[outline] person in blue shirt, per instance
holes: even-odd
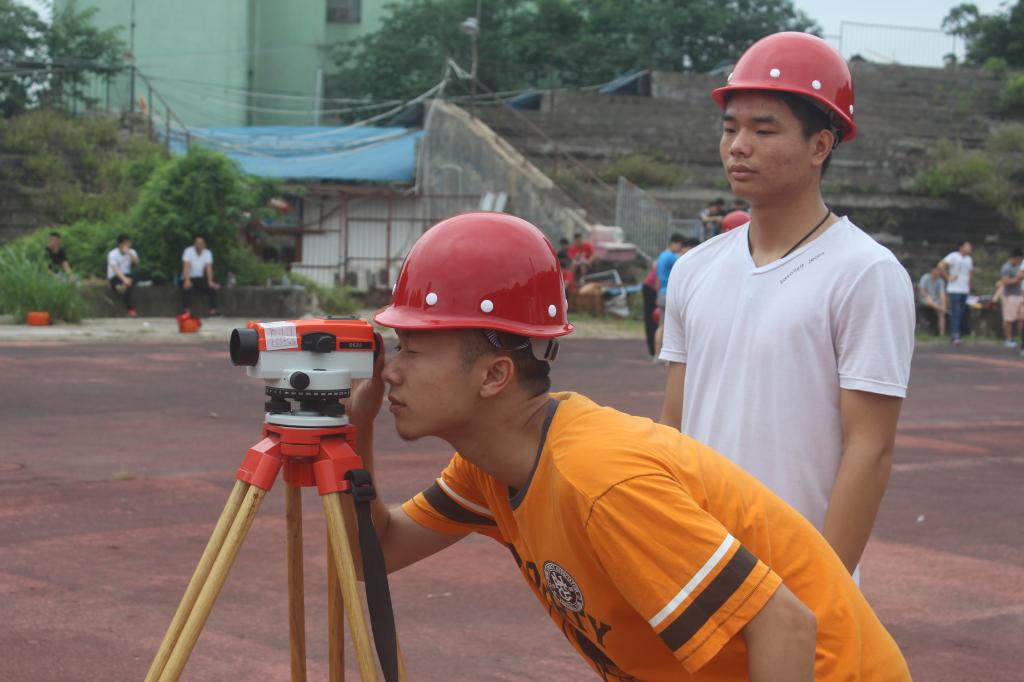
[[[659,287],[657,299],[658,327],[655,337],[655,352],[654,357],[656,362],[660,353],[663,331],[663,322],[667,288],[670,273],[676,261],[680,256],[698,243],[694,240],[688,240],[679,233],[675,232],[670,235],[669,245],[658,257],[656,261],[656,269]]]

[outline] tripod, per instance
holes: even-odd
[[[169,682],[179,679],[262,501],[283,468],[286,490],[289,617],[292,682],[306,681],[303,571],[302,564],[301,487],[317,487],[323,501],[328,532],[329,637],[331,682],[344,680],[341,609],[343,605],[349,621],[360,677],[365,682],[378,682],[378,671],[360,598],[346,520],[352,521],[351,512],[342,502],[341,493],[351,493],[358,504],[372,499],[373,490],[367,473],[361,470],[361,460],[352,448],[356,431],[342,416],[267,413],[262,440],[249,449],[236,475],[237,480],[149,670],[145,682]],[[374,624],[374,636],[386,679],[407,680],[392,623]],[[370,522],[368,505],[360,513],[360,541],[364,540],[365,522]],[[366,575],[368,596],[371,576],[384,581],[384,594],[388,593],[382,559],[378,576]],[[341,599],[336,593],[340,581]]]

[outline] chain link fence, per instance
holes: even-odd
[[[700,220],[673,218],[672,211],[661,205],[646,192],[621,176],[617,185],[615,215],[615,224],[623,229],[627,241],[637,245],[640,253],[648,260],[653,260],[666,246],[672,233],[677,232],[688,238],[701,239],[702,235]]]

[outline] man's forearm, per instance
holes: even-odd
[[[390,512],[381,497],[375,475],[373,446],[374,428],[372,423],[362,425],[354,424],[356,428],[355,450],[362,460],[363,468],[368,471],[373,479],[375,489],[377,493],[371,504],[371,511],[373,522],[379,536],[383,537],[386,533]]]
[[[747,647],[748,678],[751,682],[812,682],[814,678],[814,668],[816,649],[816,619],[814,614],[783,584],[759,612],[742,631]]]
[[[858,450],[854,445],[844,450],[839,471],[830,498],[822,533],[851,573],[859,563],[868,540],[891,472],[892,448],[879,451]]]

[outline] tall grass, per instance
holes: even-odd
[[[45,311],[50,313],[51,319],[78,323],[85,315],[86,305],[75,284],[62,277],[55,276],[48,271],[41,258],[31,256],[21,249],[0,249],[0,312],[13,315],[17,323],[23,323],[29,311]]]

